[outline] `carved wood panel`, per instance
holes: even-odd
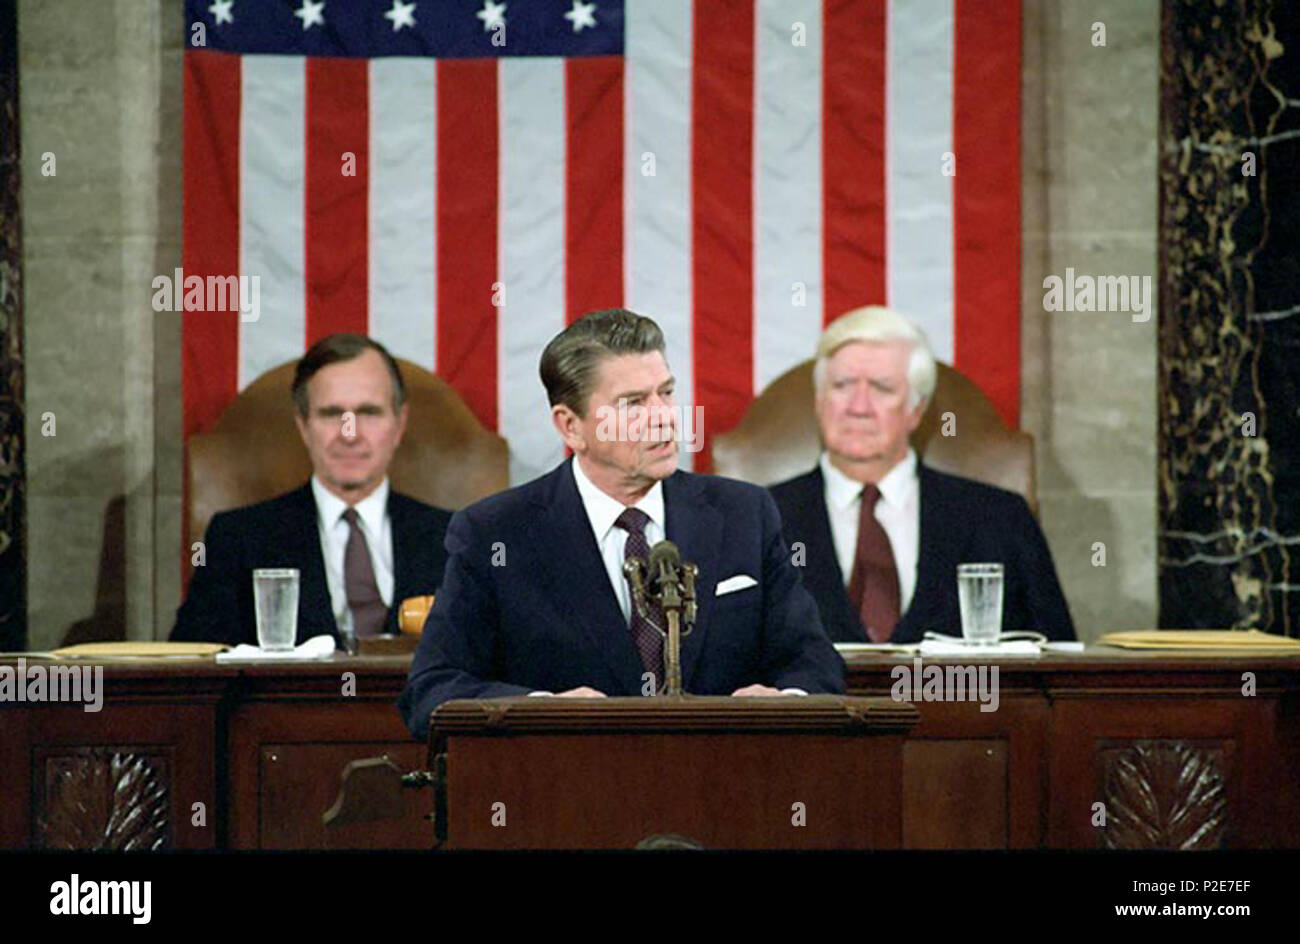
[[[1232,746],[1222,741],[1206,744],[1174,739],[1152,739],[1123,742],[1101,742],[1098,753],[1101,781],[1100,793],[1106,814],[1105,828],[1099,829],[1099,843],[1107,849],[1161,849],[1188,850],[1221,848],[1228,825],[1227,781]]]
[[[170,765],[166,752],[128,747],[79,747],[38,751],[33,760],[34,790],[33,844],[35,848],[69,850],[156,850],[168,847],[170,831],[169,811]]]

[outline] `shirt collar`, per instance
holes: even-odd
[[[916,486],[917,456],[910,446],[905,456],[876,484],[883,499],[889,505],[901,505]],[[818,461],[826,484],[826,495],[828,503],[839,509],[845,509],[858,499],[865,484],[848,477],[832,464],[827,453],[823,452]]]
[[[372,536],[380,535],[387,508],[387,502],[390,488],[388,479],[386,475],[377,488],[365,498],[354,505],[367,533]],[[311,479],[311,485],[320,520],[328,527],[333,527],[350,505],[324,487],[315,474]]]
[[[602,543],[608,532],[627,506],[610,496],[593,483],[584,472],[575,456],[570,463],[578,490],[598,544]],[[633,506],[641,510],[666,533],[662,479],[656,482],[648,492]]]

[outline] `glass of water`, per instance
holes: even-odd
[[[996,645],[1001,631],[1003,605],[1004,569],[1002,563],[967,563],[958,565],[957,574],[959,601],[963,638],[968,644],[977,646]]]
[[[296,629],[299,592],[299,570],[295,568],[261,568],[253,570],[255,614],[258,644],[261,649],[268,651],[288,651],[293,649],[296,638]]]

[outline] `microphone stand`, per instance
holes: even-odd
[[[689,562],[677,565],[676,548],[666,541],[656,545],[650,557],[658,564],[657,589],[649,591],[645,585],[645,562],[634,558],[625,562],[623,570],[630,583],[632,600],[638,614],[665,638],[665,682],[657,693],[672,696],[683,696],[681,665],[681,639],[693,630],[697,614],[695,583],[698,573],[697,565]],[[667,627],[660,626],[651,614],[649,603],[657,603],[664,614]],[[667,544],[673,553],[654,553]]]

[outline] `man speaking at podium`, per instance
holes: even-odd
[[[776,505],[765,489],[747,483],[678,471],[677,421],[663,335],[654,320],[620,309],[590,313],[553,338],[541,356],[540,372],[552,409],[551,420],[573,456],[547,475],[479,502],[455,514],[447,532],[448,565],[398,706],[415,738],[426,737],[430,713],[447,699],[537,694],[585,697],[651,695],[663,680],[663,638],[634,605],[622,567],[666,537],[680,548],[681,560],[698,565],[696,624],[680,645],[683,691],[705,695],[765,695],[844,692],[844,665],[822,629],[815,603],[803,586],[785,547]],[[622,408],[624,416],[638,407],[650,420],[643,430],[610,421]]]

